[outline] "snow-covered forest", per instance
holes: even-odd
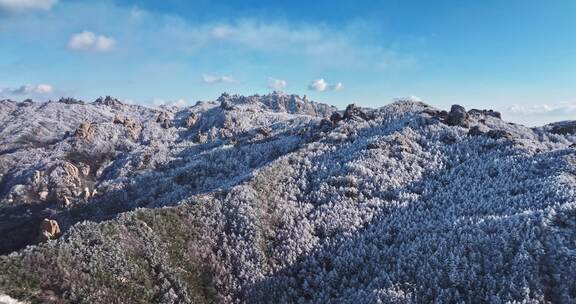
[[[576,303],[576,122],[562,122],[532,129],[504,121],[499,112],[453,107],[444,111],[407,98],[373,110],[350,105],[344,111],[297,96],[277,92],[262,96],[221,95],[218,99],[186,107],[147,108],[107,97],[89,103],[69,98],[45,103],[0,101],[0,255],[0,293],[20,300],[35,303],[337,303]]]

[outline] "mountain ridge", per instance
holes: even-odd
[[[568,302],[575,299],[570,283],[576,280],[568,265],[576,265],[573,256],[576,172],[575,139],[570,122],[534,128],[505,123],[495,111],[469,110],[454,105],[450,111],[437,110],[421,102],[399,101],[375,110],[349,106],[344,112],[291,95],[279,94],[247,97],[224,94],[217,100],[174,111],[167,108],[152,110],[137,106],[137,115],[113,98],[104,98],[95,104],[59,103],[67,108],[95,107],[94,113],[80,111],[83,120],[55,129],[61,140],[47,145],[13,140],[10,127],[0,130],[1,143],[15,150],[0,154],[2,222],[20,224],[2,231],[5,236],[43,218],[57,219],[64,236],[0,257],[0,291],[18,298],[33,297],[39,301],[102,302],[118,301],[172,303],[203,302],[355,302],[501,301]],[[26,219],[26,209],[39,199],[40,190],[49,192],[45,204]],[[28,121],[34,126],[16,135],[33,134],[46,120],[3,120],[4,124]],[[36,226],[28,231],[33,236],[38,234]]]

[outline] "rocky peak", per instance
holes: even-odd
[[[333,112],[338,111],[335,107],[320,103],[315,102],[310,100],[306,97],[301,97],[295,94],[289,95],[285,93],[276,91],[274,93],[262,96],[258,99],[262,104],[271,110],[293,114],[302,114],[329,118]]]
[[[216,100],[221,102],[221,108],[227,110],[232,110],[235,106],[248,105],[253,105],[259,107],[264,110],[279,112],[323,117],[328,118],[334,112],[338,110],[334,107],[326,104],[316,102],[309,100],[306,96],[302,97],[294,94],[290,95],[279,91],[273,91],[275,92],[265,95],[254,95],[250,96],[232,95],[224,93]]]
[[[548,125],[550,132],[557,134],[564,134],[562,135],[569,134],[576,134],[576,120],[574,121],[564,121],[551,124]]]
[[[345,110],[344,113],[343,118],[346,119],[356,119],[369,120],[369,118],[365,111],[361,109],[361,108],[354,104],[349,104]]]
[[[93,102],[94,104],[98,105],[102,105],[109,106],[115,108],[119,108],[123,106],[124,104],[119,99],[111,97],[112,96],[108,96],[104,97],[100,97]]]
[[[58,100],[59,103],[70,104],[85,104],[85,102],[71,97],[63,97]]]
[[[455,126],[468,127],[469,125],[468,117],[469,117],[467,112],[466,112],[465,108],[459,105],[452,105],[451,109],[445,121],[446,124],[451,126]]]

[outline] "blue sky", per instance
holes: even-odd
[[[92,100],[101,95],[111,95],[134,102],[146,104],[175,103],[193,104],[196,100],[213,100],[224,91],[243,94],[265,93],[278,89],[342,107],[353,102],[365,106],[377,107],[388,103],[395,97],[416,96],[435,106],[445,108],[454,103],[477,108],[492,108],[502,111],[506,119],[531,125],[576,117],[576,0],[441,1],[422,0],[386,1],[260,1],[156,0],[152,1],[112,0],[0,0],[0,98],[22,99],[30,96],[41,100],[63,95]]]

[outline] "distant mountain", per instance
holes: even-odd
[[[469,110],[456,105],[446,112],[421,103],[403,99],[375,110],[349,105],[344,111],[294,95],[277,92],[262,96],[221,95],[216,101],[200,102],[191,107],[161,107],[156,109],[127,104],[109,96],[90,103],[67,98],[47,103],[0,101],[0,254],[0,293],[22,300],[37,302],[104,303],[316,303],[541,302],[568,303],[576,300],[576,122],[563,122],[538,128],[529,128],[503,121],[497,111]]]

